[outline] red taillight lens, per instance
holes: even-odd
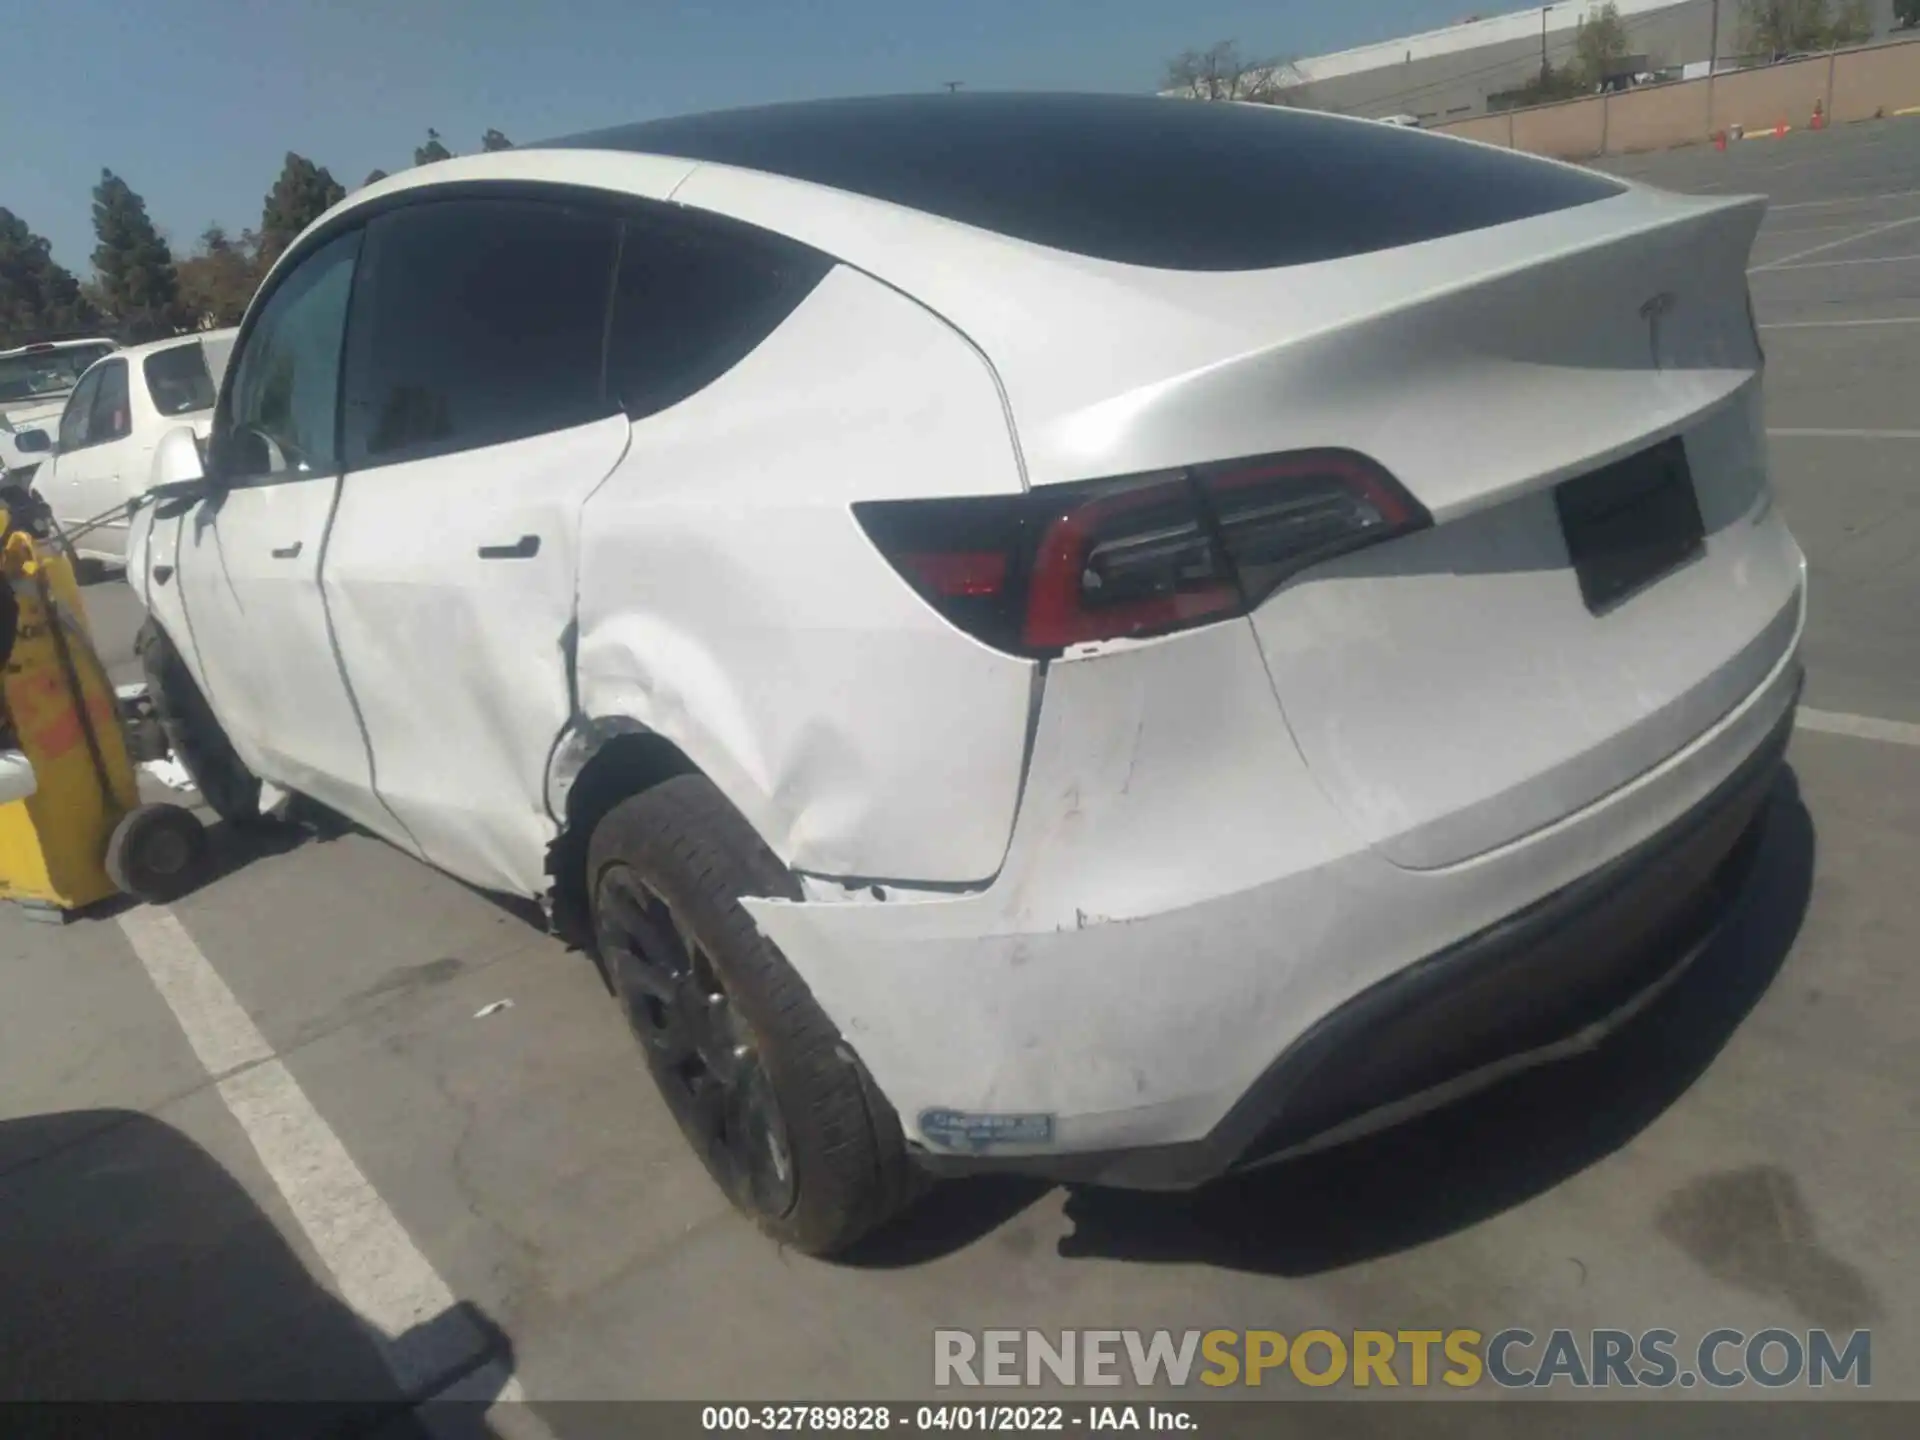
[[[1023,629],[1023,647],[1031,653],[1051,653],[1082,642],[1159,633],[1235,612],[1241,601],[1232,576],[1195,501],[1192,484],[1184,475],[1150,478],[1112,488],[1090,497],[1068,499],[1042,533],[1031,567]]]
[[[930,551],[902,553],[897,561],[916,583],[917,588],[950,598],[986,597],[999,594],[1006,582],[1010,558],[1003,552],[963,552],[950,554]]]
[[[1304,567],[1431,523],[1424,510],[1380,467],[1353,452],[1328,450],[1260,457],[1118,480],[1051,487],[1019,496],[859,503],[854,513],[873,541],[915,589],[957,626],[994,647],[1022,655],[1051,656],[1077,644],[1156,635],[1245,613]]]

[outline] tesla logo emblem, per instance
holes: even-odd
[[[1650,353],[1656,369],[1663,368],[1660,355],[1660,329],[1663,318],[1670,314],[1677,304],[1676,297],[1670,292],[1662,292],[1647,300],[1640,308],[1639,313],[1648,322]]]

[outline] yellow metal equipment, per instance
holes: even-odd
[[[0,498],[0,580],[12,597],[0,596],[0,896],[56,918],[124,891],[158,899],[177,893],[205,855],[205,835],[192,813],[172,805],[142,806],[115,690],[92,644],[70,558],[17,523],[6,502],[15,494]]]

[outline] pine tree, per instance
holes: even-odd
[[[48,336],[96,326],[100,317],[87,302],[75,277],[51,258],[49,241],[31,231],[24,221],[7,209],[0,207],[0,349],[11,348]]]
[[[269,265],[316,219],[345,196],[345,191],[328,170],[293,152],[287,152],[281,173],[264,200],[260,232],[262,262]]]
[[[513,143],[499,129],[489,128],[483,135],[481,143],[483,152],[495,152],[507,150],[513,148]]]
[[[98,242],[92,258],[107,305],[129,339],[137,341],[175,334],[181,323],[177,276],[170,248],[152,225],[143,199],[111,171],[103,169],[100,182],[93,190],[93,219]]]
[[[388,178],[388,172],[382,169],[377,168],[370,172],[363,182],[363,188]]]
[[[416,148],[414,152],[414,162],[417,166],[452,158],[452,153],[444,146],[437,131],[429,127],[427,134],[428,138],[425,145]]]

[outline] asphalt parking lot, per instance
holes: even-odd
[[[1404,1129],[1183,1199],[988,1183],[949,1186],[852,1264],[821,1264],[778,1250],[727,1209],[681,1141],[592,966],[507,909],[357,833],[313,833],[260,853],[221,839],[223,875],[169,910],[133,909],[56,929],[0,916],[0,1396],[393,1399],[401,1386],[531,1400],[499,1423],[567,1425],[544,1401],[623,1398],[916,1398],[929,1393],[935,1328],[1450,1328],[1871,1329],[1874,1395],[1920,1399],[1920,1248],[1911,1227],[1920,1181],[1920,659],[1920,118],[1630,159],[1615,169],[1673,189],[1766,192],[1774,202],[1753,260],[1777,494],[1811,562],[1805,708],[1756,879],[1735,921],[1679,987],[1594,1055],[1522,1079]],[[88,590],[108,658],[133,679],[131,595],[113,581]]]

